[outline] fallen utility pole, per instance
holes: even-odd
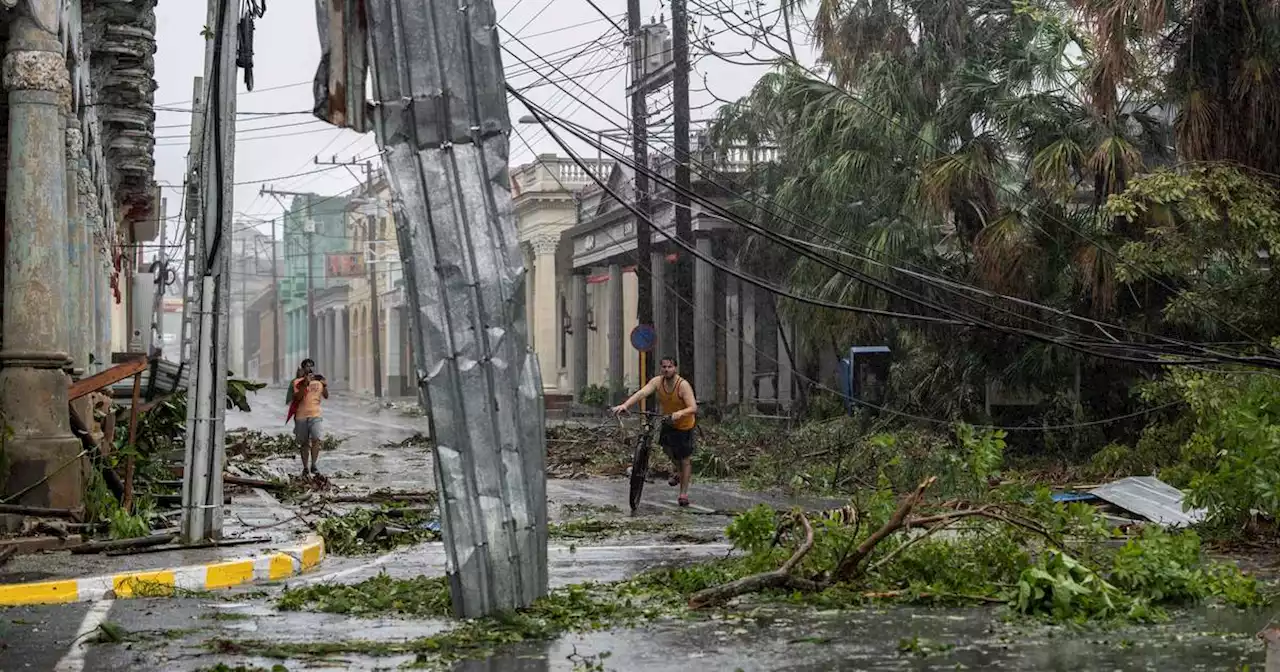
[[[221,538],[222,528],[226,374],[229,369],[230,275],[233,204],[238,28],[241,4],[230,0],[208,0],[208,25],[213,35],[206,41],[204,113],[198,148],[191,148],[199,169],[195,186],[200,215],[189,231],[198,275],[192,304],[186,308],[193,316],[195,374],[188,388],[186,452],[182,504],[181,539],[186,544]]]
[[[365,132],[367,109],[387,164],[405,279],[405,294],[413,314],[417,386],[429,418],[452,601],[456,615],[471,618],[527,606],[546,593],[548,584],[545,461],[545,413],[538,361],[528,346],[523,296],[527,273],[519,248],[507,169],[510,123],[492,0],[456,4],[410,0],[317,0],[322,59],[316,82],[316,115],[332,124]],[[365,92],[365,60],[372,65],[374,101],[352,100],[351,92]]]

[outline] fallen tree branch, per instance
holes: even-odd
[[[793,555],[777,570],[749,576],[718,586],[699,591],[690,598],[688,605],[690,609],[699,609],[718,605],[738,596],[771,588],[790,587],[800,590],[812,590],[821,589],[820,585],[815,582],[790,576],[790,573],[812,548],[814,544],[814,531],[808,519],[803,513],[797,513],[796,516],[805,528],[806,538]]]
[[[909,590],[893,590],[891,591],[880,591],[864,592],[861,596],[866,599],[893,599],[908,596],[925,599],[930,598],[955,598],[997,604],[1006,604],[1007,600],[989,596],[942,592],[938,593],[924,592],[916,593]]]
[[[891,534],[902,528],[911,510],[922,501],[925,492],[938,478],[931,476],[921,483],[913,493],[905,498],[890,518],[880,529],[873,533],[865,540],[847,557],[838,566],[835,573],[836,580],[840,582],[849,581],[860,575],[862,562],[872,553],[877,545]]]
[[[912,538],[900,545],[884,557],[868,567],[867,573],[872,573],[895,558],[907,549],[959,521],[959,518],[953,518],[949,520],[942,521],[928,528],[924,533]]]

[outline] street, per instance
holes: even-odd
[[[708,670],[955,669],[962,664],[974,669],[1108,670],[1115,669],[1227,669],[1262,657],[1251,636],[1265,621],[1265,614],[1205,609],[1175,625],[1093,635],[1030,627],[1021,630],[1001,624],[992,609],[875,608],[836,612],[777,606],[707,619],[654,621],[642,627],[569,634],[551,642],[507,645],[486,661],[460,661],[452,670],[678,670],[694,664]],[[110,600],[79,604],[12,608],[0,613],[0,669],[68,672],[118,670],[269,669],[282,662],[289,669],[392,669],[416,659],[410,654],[369,655],[346,652],[281,659],[271,650],[228,650],[228,642],[276,643],[293,647],[339,642],[393,643],[433,636],[452,627],[440,618],[365,617],[275,609],[284,587],[356,583],[384,573],[393,578],[444,575],[444,555],[441,543],[428,543],[365,558],[329,556],[317,571],[281,583],[163,599]],[[696,483],[697,507],[680,511],[664,482],[651,485],[638,518],[643,528],[552,539],[549,554],[552,587],[623,580],[655,567],[723,557],[731,548],[721,533],[729,519],[713,511],[742,509],[759,500],[785,506],[785,498],[743,491],[731,483]],[[426,421],[367,401],[336,396],[324,407],[329,429],[347,439],[319,464],[335,483],[350,488],[431,489],[430,454],[420,447],[389,447],[423,430]],[[566,523],[625,507],[626,485],[622,479],[551,480],[548,486],[553,522]],[[283,404],[272,389],[255,397],[253,414],[231,414],[232,425],[265,430],[282,428]],[[903,640],[950,643],[929,657],[902,653]],[[285,471],[297,465],[282,458],[269,467]]]

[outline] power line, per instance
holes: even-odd
[[[1054,344],[1098,357],[1147,364],[1194,364],[1212,363],[1220,359],[1180,360],[1171,360],[1166,352],[1157,354],[1164,359],[1142,358],[1110,352],[1099,352],[1076,342],[1057,338],[1025,329],[1015,329],[989,323],[941,306],[944,312],[963,319],[948,321],[954,324],[984,328]],[[694,247],[654,226],[660,235],[697,258],[723,271],[768,291],[778,290],[757,279],[725,267],[722,263],[703,254]],[[593,172],[586,168],[578,157],[553,130],[548,129],[552,136],[570,156],[601,188],[632,212],[637,218],[644,219],[643,215],[637,211],[633,205],[622,200],[618,195],[597,179]],[[1142,348],[1135,344],[1100,343],[1095,341],[1088,344],[1094,347],[1123,347],[1136,352],[1142,352]],[[869,312],[868,308],[823,302],[823,306],[851,312]],[[918,320],[925,316],[878,311],[886,316]],[[542,124],[546,124],[534,105],[512,90],[512,94],[523,101],[539,119]],[[818,305],[813,299],[779,291],[778,294],[806,303]],[[747,228],[753,228],[755,224],[750,224],[727,212],[723,216]],[[660,174],[648,172],[656,181],[668,183],[668,188],[675,188],[674,184]],[[716,208],[718,204],[710,203],[695,194],[690,194],[707,207]],[[840,266],[825,259],[814,259],[841,271]],[[1277,367],[1277,362],[1254,360],[1259,365]],[[624,162],[624,158],[609,151],[617,161]],[[896,288],[885,287],[885,290],[902,295]],[[570,128],[579,138],[589,142],[587,138]],[[769,236],[766,232],[756,229],[757,233]],[[802,248],[796,252],[808,256]],[[637,171],[648,169],[632,166]],[[922,321],[943,321],[933,318]]]
[[[1048,211],[1042,206],[988,175],[979,172],[980,177],[995,188],[1005,192],[1022,201],[1022,205],[1034,208],[1051,220],[1075,234],[1120,263],[1134,269],[1170,293],[1177,294],[1177,290],[1140,265],[1125,259],[1116,252],[1063,219]],[[766,39],[761,43],[780,57],[839,95],[848,99],[910,135],[941,155],[949,155],[946,150],[917,132],[903,126],[901,122],[840,87],[833,85],[813,71],[775,47]],[[1252,336],[1226,318],[1215,315],[1195,301],[1188,304],[1202,314],[1221,323],[1262,348],[1274,351],[1273,347]],[[698,6],[707,9],[703,3],[693,0]],[[730,8],[731,12],[737,15],[736,10]],[[745,20],[738,25],[746,25]]]
[[[882,289],[882,291],[888,291],[891,293],[897,292],[896,287],[894,290],[890,290],[879,284],[879,282],[873,278],[870,278],[864,274],[854,269],[845,268],[841,272],[852,277],[856,278],[861,279],[865,282]],[[579,84],[579,88],[583,88],[586,92],[598,101],[618,113],[618,110],[595,94],[594,92],[586,89]],[[1016,315],[1005,309],[990,305],[972,298],[973,297],[963,297],[968,300],[979,304],[995,310],[999,310],[1005,312]],[[1256,359],[1250,358],[1244,359],[1237,357],[1233,357],[1229,355],[1223,355],[1219,353],[1210,352],[1210,354],[1221,357],[1226,357],[1235,361],[1247,361],[1252,362],[1261,361]],[[807,255],[809,258],[819,262],[830,267],[832,266],[831,263],[826,260],[820,258],[814,257],[811,255]],[[1080,336],[1084,335],[1077,332],[1072,332],[1061,327],[1057,327],[1050,325],[1052,329],[1053,328],[1069,333],[1073,333]],[[570,126],[576,126],[580,129],[582,127],[578,125],[564,120],[558,120],[563,124]],[[1180,341],[1173,341],[1173,339],[1163,339],[1166,340],[1185,345],[1191,345]],[[1094,320],[1090,320],[1088,321],[1096,326],[1102,324]],[[1032,304],[1045,309],[1056,310],[1045,306],[1040,306],[1040,304]],[[1104,343],[1099,344],[1104,347],[1109,347],[1111,344],[1103,342]],[[729,218],[732,219],[737,215],[734,213],[729,213]],[[694,162],[692,157],[685,157],[685,160],[692,162]],[[1114,328],[1126,331],[1132,331],[1126,329],[1122,327],[1114,327]],[[591,144],[599,149],[599,145],[597,145],[588,140],[588,144]],[[716,185],[727,191],[732,191],[727,188],[720,185]],[[1064,311],[1055,311],[1061,314],[1071,315],[1068,313],[1064,313]],[[564,92],[568,93],[568,91],[562,87],[558,87]],[[1029,319],[1024,316],[1018,316],[1024,319]],[[675,160],[681,160],[677,157],[672,159]],[[625,132],[629,132],[625,129],[621,129]],[[1128,347],[1136,347],[1130,344]],[[1041,321],[1040,324],[1047,324]],[[714,204],[714,208],[719,206]],[[1088,319],[1086,318],[1076,318],[1079,319]],[[750,201],[744,197],[742,197],[746,200]],[[613,151],[610,151],[611,156]],[[947,312],[944,307],[944,312]],[[758,205],[757,205],[757,207],[763,207]],[[996,325],[989,325],[993,327]],[[1158,338],[1164,338],[1162,337],[1155,337]],[[528,104],[526,101],[526,107]],[[951,283],[954,284],[959,284],[957,283]],[[528,66],[531,68],[533,66]],[[513,37],[514,39],[518,39]],[[749,227],[752,225],[748,225]],[[799,250],[792,250],[795,251]]]
[[[1033,427],[1019,426],[973,425],[978,429],[988,430],[1045,432],[1050,431],[1064,431],[1111,424],[1125,420],[1144,416],[1179,405],[1181,400],[1138,411],[1093,421],[1056,425],[1045,425]],[[793,369],[792,375],[819,389],[832,393],[848,401],[879,412],[920,422],[941,425],[953,425],[956,421],[914,414],[869,402],[833,389]],[[698,315],[700,319],[707,320],[727,334],[730,330],[712,314],[698,306],[664,279],[661,283],[668,293],[684,303]],[[752,349],[758,357],[763,357],[776,365],[782,364],[777,358],[762,350],[754,343],[748,343],[744,337],[738,336],[739,345]],[[538,160],[564,191],[571,191],[559,178],[556,172],[539,157]],[[616,245],[622,244],[610,231],[604,230],[605,235]],[[579,167],[587,171],[594,181],[599,182],[589,168],[578,161]],[[621,204],[623,199],[611,192],[611,196]],[[524,142],[523,137],[517,130],[517,135]],[[526,141],[526,147],[533,151]]]

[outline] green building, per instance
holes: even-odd
[[[317,294],[331,286],[345,283],[342,279],[326,279],[326,254],[350,251],[350,242],[347,237],[346,222],[347,197],[309,195],[295,196],[289,210],[284,216],[284,275],[280,289],[281,301],[285,318],[285,375],[291,376],[298,363],[308,357],[317,358],[313,351],[312,334],[316,324],[308,310],[308,286]]]

